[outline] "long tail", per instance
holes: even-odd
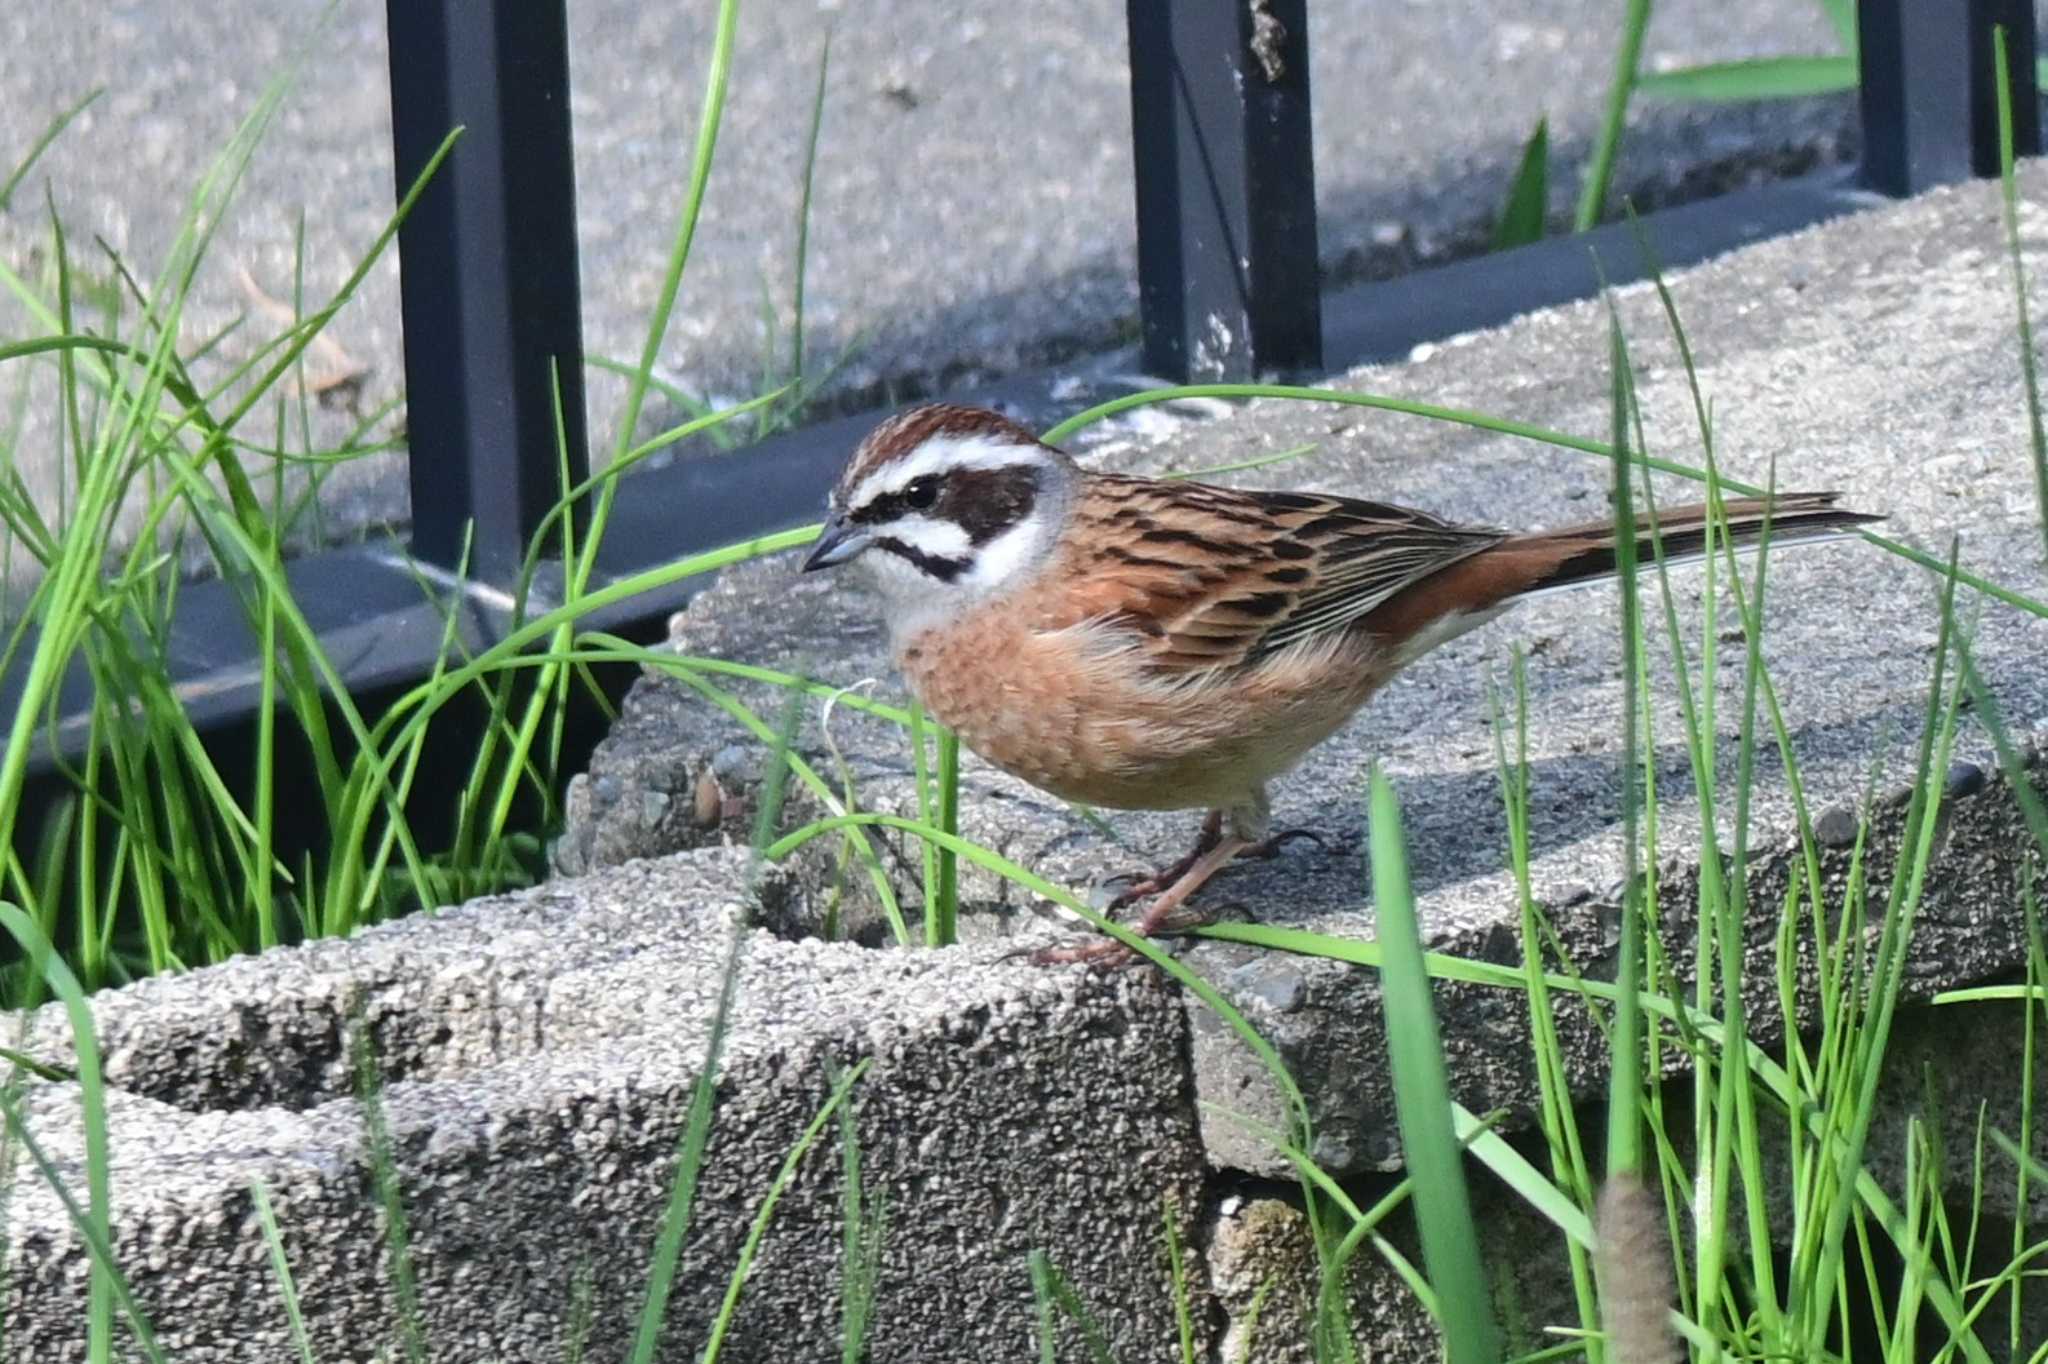
[[[1838,538],[1884,517],[1837,507],[1839,492],[1780,494],[1775,499],[1749,498],[1723,500],[1727,538],[1737,549],[1754,548],[1764,537],[1767,524],[1771,548]],[[1583,525],[1510,539],[1497,547],[1496,554],[1526,554],[1533,572],[1527,585],[1508,595],[1522,597],[1612,577],[1618,570],[1618,542],[1612,522],[1590,522]],[[1656,539],[1660,539],[1666,565],[1690,563],[1706,557],[1710,509],[1703,503],[1659,510],[1655,519],[1658,535],[1653,538],[1651,517],[1638,517],[1634,559],[1641,570],[1656,565]]]
[[[1612,522],[1593,522],[1552,531],[1510,537],[1407,587],[1374,610],[1364,624],[1382,638],[1416,639],[1420,648],[1431,647],[1524,598],[1605,580],[1618,572],[1618,540]],[[1726,534],[1736,548],[1753,548],[1764,538],[1767,522],[1771,548],[1837,538],[1884,517],[1838,507],[1838,492],[1780,494],[1773,499],[1747,498],[1724,500]],[[1705,558],[1710,513],[1705,503],[1660,509],[1654,521],[1667,566]],[[1657,564],[1651,517],[1638,518],[1634,547],[1639,571]],[[1445,619],[1446,607],[1454,605],[1464,624]]]

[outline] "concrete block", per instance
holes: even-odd
[[[629,1346],[741,891],[741,855],[708,850],[552,886],[97,997],[109,1078],[116,1251],[167,1350],[182,1361],[279,1359],[292,1348],[248,1188],[260,1179],[276,1204],[317,1358],[401,1357],[399,1311],[346,1060],[352,1018],[374,1037],[430,1358],[563,1359],[581,1283],[589,1292],[590,1358],[620,1358]],[[1168,1199],[1188,1232],[1201,1202],[1203,1165],[1187,1089],[1184,1017],[1174,996],[1149,977],[1044,971],[983,954],[885,954],[749,935],[707,1166],[670,1313],[664,1358],[695,1358],[746,1231],[781,1162],[828,1094],[827,1066],[873,1061],[854,1098],[866,1178],[889,1220],[870,1358],[928,1360],[1029,1355],[1037,1337],[1025,1256],[1040,1247],[1084,1290],[1122,1357],[1136,1358],[1175,1329],[1159,1235]],[[812,1150],[763,1243],[724,1358],[758,1360],[837,1357],[841,1228],[837,1146]],[[16,1179],[6,1241],[4,1359],[76,1358],[84,1351],[86,1254],[50,1190],[33,1176]],[[83,1144],[75,1085],[36,1084],[26,1101],[30,1125],[72,1189],[83,1188]],[[37,1017],[33,1049],[60,1060],[68,1040],[53,1012]]]

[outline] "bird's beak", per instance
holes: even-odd
[[[840,515],[834,515],[827,520],[819,537],[802,568],[806,572],[838,566],[855,558],[869,546],[872,538],[869,532],[859,527],[850,525]]]

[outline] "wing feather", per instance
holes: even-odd
[[[1086,547],[1091,562],[1073,566],[1090,585],[1080,596],[1082,615],[1062,625],[1107,626],[1143,651],[1150,671],[1170,678],[1252,666],[1287,648],[1339,634],[1402,590],[1507,538],[1499,529],[1457,524],[1395,505],[1318,494],[1244,491],[1208,486],[1096,475],[1089,478],[1074,508],[1081,530],[1069,543]]]

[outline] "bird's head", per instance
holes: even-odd
[[[913,408],[882,423],[855,450],[828,500],[828,519],[804,566],[805,572],[854,563],[885,598],[892,628],[905,627],[1014,586],[1043,560],[1052,547],[1078,471],[1072,461],[1005,416],[986,409],[938,404]]]

